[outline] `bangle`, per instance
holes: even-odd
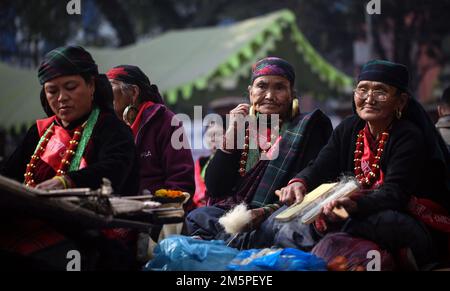
[[[66,189],[68,188],[67,182],[64,177],[60,176],[54,176],[53,179],[57,179],[58,180],[63,184],[65,190]]]
[[[67,188],[69,189],[70,188],[75,188],[76,186],[74,182],[70,177],[71,176],[65,175],[63,176],[62,176],[67,184]]]

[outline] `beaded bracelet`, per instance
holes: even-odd
[[[68,187],[66,179],[62,176],[55,176],[52,178],[58,180],[63,184],[64,188],[64,189],[68,189]]]

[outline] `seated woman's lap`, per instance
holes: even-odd
[[[187,234],[191,236],[199,236],[203,239],[211,240],[215,238],[219,232],[223,230],[218,221],[220,217],[224,215],[226,211],[220,208],[212,206],[206,206],[195,209],[188,214],[185,221],[186,225]]]
[[[406,214],[391,210],[386,210],[361,219],[355,218],[347,220],[339,231],[345,232],[353,236],[367,239],[376,243],[382,248],[394,253],[400,249],[409,247],[412,251],[419,266],[431,262],[433,257],[433,249],[431,236],[426,228],[423,224]],[[289,222],[277,222],[274,226],[275,235],[274,242],[275,246],[286,248],[288,247],[301,249],[307,251],[311,250],[321,237],[315,230],[312,224],[308,225],[302,224],[299,217]]]
[[[225,232],[223,227],[220,225],[219,220],[226,212],[226,210],[212,206],[206,206],[194,210],[186,217],[186,226],[187,234],[191,236],[199,236],[203,239],[210,240],[214,239],[219,240],[224,240],[229,246],[240,249],[260,248],[271,247],[273,244],[275,216],[287,207],[282,207],[271,215],[268,219],[264,221],[258,229],[248,232],[231,235]]]

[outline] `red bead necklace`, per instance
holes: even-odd
[[[247,160],[248,160],[250,139],[250,131],[248,127],[247,127],[245,131],[244,147],[242,152],[241,154],[239,166],[240,164],[239,171],[238,171],[241,177],[245,176],[246,172]],[[261,153],[267,153],[269,149],[273,146],[274,141],[276,140],[276,136],[273,134],[270,135],[270,140],[265,146],[263,150],[259,144],[259,140],[258,138],[258,142],[259,148]],[[275,128],[274,126],[274,131],[279,131],[279,127],[277,125]]]
[[[239,165],[240,165],[239,171],[238,171],[241,177],[245,176],[246,172],[246,167],[249,151],[249,128],[247,127],[245,131],[245,138],[243,151],[242,151]]]
[[[24,175],[25,179],[24,184],[30,187],[35,187],[36,183],[34,179],[36,163],[41,157],[44,152],[51,137],[54,133],[53,127],[54,125],[53,122],[45,132],[37,146],[35,151],[31,158],[30,162],[27,165],[26,171]],[[81,138],[81,134],[86,124],[85,122],[83,125],[78,126],[75,130],[72,138],[69,143],[69,147],[67,148],[63,157],[56,172],[56,176],[62,176],[66,174],[68,169],[75,154],[78,145]]]
[[[357,134],[356,148],[354,154],[354,171],[356,178],[361,185],[366,188],[370,188],[373,184],[379,178],[380,172],[380,163],[381,157],[383,153],[385,145],[388,139],[389,135],[387,132],[382,132],[380,140],[378,144],[374,163],[369,167],[370,171],[365,175],[361,166],[362,158],[364,151],[364,138],[365,134],[363,129]]]

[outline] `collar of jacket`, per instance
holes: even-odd
[[[142,121],[139,127],[138,133],[137,134],[135,138],[135,142],[137,145],[140,141],[142,134],[141,135],[142,130],[159,112],[163,112],[167,110],[165,106],[163,104],[155,103],[154,105],[146,109],[143,113]]]

